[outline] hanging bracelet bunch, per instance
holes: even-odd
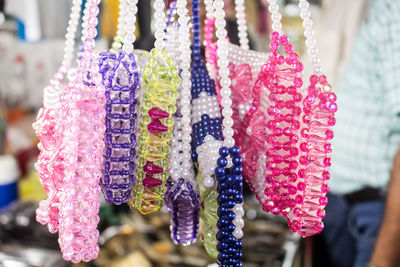
[[[305,87],[302,77],[303,66],[288,38],[283,32],[277,0],[267,0],[272,22],[270,53],[257,52],[249,49],[244,0],[235,0],[240,46],[230,44],[227,36],[224,6],[224,0],[204,0],[207,16],[204,29],[205,62],[201,55],[200,18],[200,0],[192,0],[192,24],[190,20],[187,0],[177,0],[166,14],[164,0],[154,0],[155,48],[148,52],[134,50],[136,17],[138,0],[120,0],[118,30],[111,49],[96,55],[94,50],[100,0],[86,0],[82,25],[82,38],[83,46],[77,69],[72,68],[75,33],[78,25],[81,0],[74,0],[66,36],[64,61],[44,93],[44,107],[40,110],[34,128],[39,138],[41,151],[36,167],[48,198],[40,203],[37,213],[37,221],[47,226],[50,232],[59,232],[59,243],[64,259],[76,263],[95,259],[99,251],[97,226],[99,221],[100,191],[108,203],[119,205],[127,203],[131,209],[146,214],[158,211],[165,205],[171,216],[171,239],[177,245],[190,245],[200,237],[208,254],[216,259],[219,266],[243,266],[242,259],[244,217],[243,200],[243,176],[265,212],[284,215],[291,230],[304,237],[319,233],[323,228],[324,209],[327,199],[331,146],[335,121],[336,97],[321,69],[307,0],[299,0],[300,16],[303,20],[305,41],[314,71]],[[192,27],[193,42],[189,39]]]

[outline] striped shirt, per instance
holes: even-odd
[[[336,89],[338,109],[336,116],[337,123],[334,128],[335,136],[333,143],[332,168],[332,177],[330,184],[332,192],[343,194],[358,190],[366,186],[370,186],[385,189],[389,181],[394,157],[399,148],[400,134],[400,0],[371,0],[371,7],[367,18],[356,40],[351,58],[343,74],[342,80]]]

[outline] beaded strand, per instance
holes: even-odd
[[[192,149],[192,159],[198,163],[198,183],[200,187],[201,200],[202,202],[201,216],[203,223],[202,237],[204,241],[204,247],[210,256],[216,258],[218,254],[216,247],[217,243],[216,237],[217,211],[217,195],[214,169],[219,156],[218,150],[222,145],[222,121],[220,108],[214,82],[209,76],[201,57],[200,52],[200,32],[199,9],[199,0],[192,0],[193,36],[193,50],[192,73],[191,77],[192,81],[192,104],[193,108],[192,117],[193,136]]]
[[[334,114],[337,110],[336,97],[324,74],[320,76],[321,70],[319,63],[318,51],[315,47],[316,43],[313,37],[314,32],[312,28],[313,23],[310,18],[309,4],[307,0],[300,0],[299,5],[300,15],[303,20],[304,32],[308,49],[308,53],[314,68],[314,74],[309,77],[310,84],[307,88],[305,97],[302,103],[303,115],[302,119],[303,125],[301,132],[302,143],[300,145],[300,168],[298,173],[300,178],[305,179],[305,186],[303,196],[303,202],[300,208],[293,215],[292,230],[297,231],[301,236],[306,237],[321,232],[324,226],[322,220],[325,216],[325,212],[324,208],[327,203],[326,194],[329,190],[327,182],[330,177],[329,168],[331,164],[330,159],[330,155],[332,151],[330,141],[333,137],[333,133],[332,128],[335,123],[335,118]]]
[[[249,48],[249,41],[247,31],[246,17],[244,0],[235,0],[236,18],[237,18],[238,30],[239,39],[240,43],[240,47],[246,50],[250,49]]]
[[[229,77],[228,60],[228,42],[226,38],[227,34],[225,27],[225,23],[224,0],[215,0],[214,5],[216,21],[215,20],[218,51],[217,49],[218,62],[221,90],[220,89],[223,120],[223,126],[224,146],[220,148],[219,153],[221,157],[218,160],[218,166],[215,170],[215,173],[218,178],[218,184],[217,188],[218,196],[218,221],[217,226],[219,230],[216,237],[219,242],[216,249],[219,251],[218,260],[220,266],[242,266],[242,241],[243,233],[242,229],[244,224],[242,218],[243,214],[242,177],[242,160],[239,154],[239,148],[235,146],[234,133],[232,128],[233,124],[231,104],[232,105],[230,84],[231,86],[231,81]],[[227,158],[229,154],[231,158]]]

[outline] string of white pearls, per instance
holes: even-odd
[[[217,43],[218,48],[217,53],[220,81],[221,88],[220,93],[222,97],[221,103],[222,109],[222,113],[224,117],[223,122],[223,126],[224,146],[229,148],[234,146],[235,144],[233,137],[234,132],[232,126],[233,126],[232,111],[231,107],[232,103],[231,97],[231,88],[230,90],[231,81],[229,77],[228,60],[228,48],[227,33],[225,29],[225,23],[224,0],[215,0],[214,5],[216,22],[215,23],[216,27]],[[233,222],[235,229],[232,234],[235,238],[240,239],[244,236],[242,230],[244,223],[242,218],[244,214],[242,203],[239,203],[234,206],[233,211],[235,215]],[[233,164],[229,161],[227,167]]]
[[[267,0],[268,2],[268,9],[271,15],[272,25],[272,30],[281,33],[282,31],[281,17],[282,17],[279,11],[279,5],[277,4],[277,0]]]
[[[155,28],[155,43],[154,45],[156,49],[160,49],[160,50],[164,49],[165,45],[165,30],[164,32],[166,17],[164,11],[165,5],[164,0],[155,0],[154,5],[155,10],[154,14]]]
[[[128,0],[127,3],[125,14],[126,15],[124,20],[125,20],[123,44],[122,49],[125,52],[129,54],[133,52],[134,48],[134,43],[136,39],[135,33],[136,25],[135,27],[136,19],[136,15],[138,11],[138,7],[137,6],[138,0]]]
[[[64,89],[61,87],[60,80],[63,79],[64,72],[70,69],[74,55],[75,39],[76,34],[78,26],[80,15],[81,10],[82,0],[73,0],[70,16],[67,29],[65,36],[64,59],[63,57],[62,65],[60,71],[54,77],[51,81],[49,86],[44,89],[43,103],[45,107],[50,108],[56,108],[57,104],[59,103],[60,97]]]
[[[214,13],[213,0],[204,0],[205,7],[206,11],[206,18],[211,20],[212,19],[216,18],[215,17]],[[207,61],[206,62],[206,67],[209,73],[210,77],[211,77],[215,78],[216,74],[216,70],[215,66],[214,66]],[[206,41],[204,41],[204,46],[206,46]]]
[[[214,0],[215,19],[217,42],[218,49],[217,52],[218,63],[219,69],[218,73],[220,78],[220,83],[221,87],[220,94],[222,98],[221,101],[223,120],[223,127],[224,145],[227,147],[233,147],[235,144],[234,137],[233,139],[234,132],[232,128],[233,124],[232,116],[233,112],[231,108],[232,100],[230,99],[231,93],[230,84],[231,86],[231,81],[229,77],[228,60],[228,47],[227,32],[225,28],[226,23],[225,19],[224,4],[224,0]]]
[[[179,28],[179,49],[181,53],[180,56],[181,82],[181,89],[180,104],[181,108],[180,112],[182,116],[181,118],[182,128],[182,146],[181,165],[183,170],[188,170],[192,167],[191,156],[191,135],[192,131],[191,122],[191,74],[190,70],[191,60],[191,48],[188,10],[186,6],[186,0],[177,0],[177,8]],[[182,172],[182,178],[189,179],[190,172]]]
[[[314,38],[313,22],[311,19],[310,5],[308,1],[306,0],[300,0],[298,6],[299,6],[300,14],[301,19],[302,17],[304,30],[304,35],[306,39],[305,43],[307,48],[308,54],[313,65],[314,72],[315,74],[319,74],[323,71],[320,65],[320,60],[318,54],[318,50],[316,47],[316,42]]]
[[[81,10],[82,0],[73,0],[72,7],[68,24],[67,31],[65,37],[64,60],[63,58],[62,66],[66,67],[70,67],[73,57],[74,48],[75,44],[75,37],[78,26],[80,15]]]
[[[247,31],[246,17],[245,10],[244,0],[235,0],[236,10],[236,16],[238,27],[238,34],[241,48],[248,50],[249,48],[249,41]]]

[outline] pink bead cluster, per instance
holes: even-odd
[[[303,126],[301,131],[300,156],[299,160],[300,168],[298,173],[299,179],[306,181],[297,185],[298,190],[302,193],[303,199],[301,207],[294,210],[292,214],[289,218],[291,222],[291,229],[297,232],[304,237],[316,234],[322,231],[323,227],[322,220],[325,216],[324,208],[327,203],[326,193],[330,190],[326,181],[331,177],[328,169],[331,165],[329,154],[332,152],[330,141],[333,137],[332,127],[336,124],[334,114],[337,110],[336,99],[336,95],[332,92],[332,88],[328,83],[324,75],[312,75],[310,78],[310,84],[307,90],[307,94],[303,101]]]
[[[36,122],[32,125],[40,141],[38,146],[41,151],[35,166],[38,172],[42,184],[48,197],[48,199],[40,201],[37,211],[36,209],[37,221],[42,224],[46,225],[51,233],[57,232],[59,228],[59,213],[61,190],[63,182],[63,158],[59,152],[60,145],[62,138],[62,133],[56,123],[56,114],[58,110],[58,105],[52,106],[45,106],[39,111]],[[66,86],[58,80],[62,78],[63,74],[60,70],[51,82],[50,87],[46,88],[45,93],[51,93],[52,90],[57,90]]]
[[[244,160],[242,165],[244,176],[251,189],[255,194],[260,203],[263,204],[266,198],[264,192],[266,185],[265,176],[259,174],[261,170],[258,163],[263,152],[265,154],[266,127],[267,118],[265,114],[263,104],[266,101],[262,98],[266,96],[265,95],[263,83],[262,79],[265,74],[260,72],[254,85],[251,92],[252,98],[252,105],[250,109],[246,114],[243,122],[246,128],[246,134],[243,139],[242,146],[242,156]],[[265,165],[261,167],[265,170]]]
[[[102,173],[104,143],[103,139],[105,130],[105,93],[98,67],[93,55],[94,39],[97,33],[96,26],[98,22],[97,17],[99,10],[98,5],[101,0],[88,0],[86,10],[87,21],[83,21],[87,27],[84,37],[84,51],[79,63],[76,79],[71,82],[61,98],[61,109],[56,118],[63,127],[62,152],[65,161],[64,172],[64,183],[62,197],[63,204],[60,209],[59,243],[64,259],[76,263],[82,261],[89,261],[97,257],[99,250],[97,242],[99,234],[97,227],[98,222],[100,188],[99,183]]]
[[[297,159],[299,154],[298,141],[299,143],[299,133],[301,125],[299,120],[301,112],[300,103],[302,99],[302,95],[299,91],[303,84],[301,74],[303,67],[299,60],[298,56],[294,51],[292,45],[289,43],[286,35],[281,35],[277,32],[271,33],[271,42],[270,46],[271,54],[268,59],[268,63],[262,67],[263,78],[263,82],[269,93],[268,97],[271,103],[267,110],[268,115],[267,128],[267,136],[266,140],[268,145],[266,152],[267,160],[266,168],[267,172],[266,180],[268,185],[265,189],[265,193],[268,198],[264,204],[263,209],[276,215],[281,213],[285,216],[298,204],[302,204],[303,198],[298,192],[304,190],[304,183],[300,182],[295,186],[298,181],[297,169],[299,164]],[[280,45],[284,46],[284,50],[287,55],[278,55],[278,49]]]

